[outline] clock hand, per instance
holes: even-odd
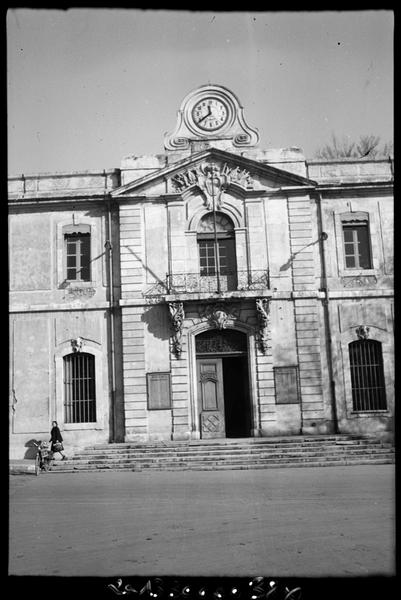
[[[198,124],[202,122],[205,119],[212,114],[211,111],[210,105],[208,108],[208,113],[201,118],[198,122]]]

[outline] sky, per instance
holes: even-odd
[[[355,140],[366,134],[379,135],[383,143],[393,140],[393,12],[388,10],[297,12],[206,12],[146,9],[77,8],[65,10],[33,9],[12,9],[7,12],[8,170],[10,175],[111,169],[119,167],[123,156],[164,153],[164,134],[175,129],[178,110],[184,97],[195,88],[208,83],[219,84],[229,88],[238,98],[243,107],[246,122],[260,133],[259,148],[299,147],[308,159],[334,135]]]

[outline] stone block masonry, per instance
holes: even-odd
[[[139,297],[140,298],[145,280],[143,238],[142,231],[142,212],[140,207],[125,205],[120,207],[120,252],[121,274],[121,288],[122,298]]]
[[[125,415],[126,441],[135,440],[142,441],[147,439],[148,432],[147,411],[147,397],[145,363],[144,324],[142,320],[143,307],[139,306],[125,307],[122,310],[122,330],[123,364],[124,405]]]
[[[182,337],[182,352],[178,360],[171,352],[171,383],[172,405],[172,436],[173,440],[184,440],[190,438],[190,397],[189,384],[188,355],[186,337],[184,334]]]
[[[308,422],[314,422],[314,420],[324,420],[325,413],[324,408],[322,382],[322,367],[321,365],[319,307],[317,299],[300,299],[294,300],[296,334],[299,370],[300,390],[304,425],[308,426]]]

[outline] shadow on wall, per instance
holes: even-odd
[[[24,455],[24,459],[35,459],[35,457],[37,453],[37,447],[33,444],[39,444],[44,440],[30,439],[25,443],[25,447],[27,448]]]
[[[141,321],[147,324],[148,331],[160,340],[168,340],[171,335],[171,325],[167,305],[157,305],[149,307],[142,315]]]
[[[287,262],[282,265],[279,269],[280,273],[282,271],[288,270],[291,267],[294,260],[298,254],[302,252],[307,248],[316,244],[320,241],[320,237],[318,239],[306,245],[299,250],[291,254],[290,258],[287,261]]]
[[[375,415],[374,420],[374,424],[370,430],[365,423],[365,419],[361,419],[360,422],[353,423],[352,432],[358,434],[365,434],[370,433],[375,436],[386,439],[388,438],[391,439],[394,435],[394,421],[392,415],[386,416]]]

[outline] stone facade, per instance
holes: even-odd
[[[229,435],[231,413],[239,411],[234,402],[246,405],[247,428],[239,436],[262,436],[360,432],[392,437],[394,408],[393,307],[393,160],[340,160],[327,162],[306,160],[299,149],[261,150],[256,147],[257,132],[246,124],[239,104],[232,92],[217,86],[205,86],[183,100],[175,133],[166,137],[164,155],[124,157],[120,169],[91,173],[64,173],[10,177],[9,182],[10,306],[10,431],[11,457],[23,457],[30,439],[47,439],[52,420],[58,420],[69,450],[100,442],[196,439]],[[383,361],[385,406],[355,411],[348,344],[360,339],[356,330],[363,325],[370,339],[379,342]],[[235,265],[235,283],[224,274],[203,276],[200,267],[200,226],[213,211],[231,223]],[[95,368],[93,396],[96,400],[96,419],[89,422],[66,419],[66,358],[77,351],[93,357]],[[352,268],[345,263],[343,231],[344,216],[368,215],[371,261],[367,268]],[[66,277],[66,231],[90,231],[90,279],[76,281]],[[227,123],[206,134],[196,128],[189,118],[208,96],[227,107]],[[215,410],[202,411],[202,401],[216,402]],[[209,364],[209,370],[200,375],[200,364]]]

